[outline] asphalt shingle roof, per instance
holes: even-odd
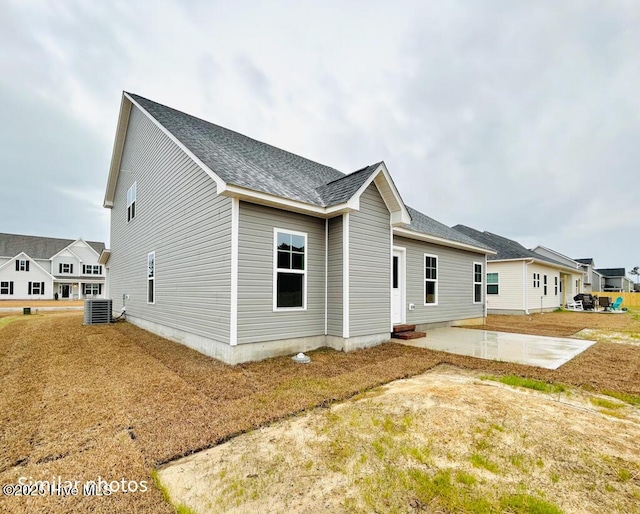
[[[377,163],[372,165],[368,166],[321,186],[316,189],[322,200],[325,205],[334,205],[346,202],[352,197],[378,167],[382,163]]]
[[[457,230],[441,223],[412,208],[407,206],[410,215],[412,220],[408,228],[415,231],[456,242],[467,244],[486,249],[494,249],[485,243]]]
[[[48,259],[62,250],[76,240],[23,235],[0,233],[0,256],[5,257],[14,257],[22,252],[26,253],[30,257],[34,259]],[[94,242],[86,241],[90,246],[100,254],[105,247],[104,242]]]
[[[624,268],[599,268],[601,269],[596,269],[597,272],[606,277],[626,277],[626,269]]]
[[[336,169],[320,164],[171,108],[131,93],[126,93],[134,100],[225,182],[250,189],[323,207],[335,205],[348,201],[371,176],[381,163],[372,164],[347,175]],[[413,209],[408,209],[412,219],[409,229],[456,242],[486,248],[483,244]]]
[[[331,182],[346,177],[343,173],[335,169],[304,158],[182,112],[133,94],[128,93],[131,97],[168,130],[216,174],[227,183],[323,207],[329,205],[317,190]],[[330,194],[325,192],[328,198],[333,198],[333,190]]]
[[[593,263],[593,259],[591,258],[583,258],[579,259],[573,259],[577,262],[583,264],[591,264]]]
[[[467,235],[483,243],[497,252],[497,254],[488,256],[488,260],[536,259],[536,260],[545,261],[558,266],[568,267],[564,264],[546,257],[524,247],[516,241],[488,232],[482,232],[464,225],[455,225],[454,229]]]

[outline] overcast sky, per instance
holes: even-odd
[[[0,0],[0,223],[2,232],[109,241],[109,212],[102,205],[122,90],[133,92],[346,172],[384,159],[406,203],[449,226],[460,223],[515,239],[529,248],[541,244],[574,258],[594,257],[597,267],[632,267],[640,264],[640,173],[640,2],[631,1],[492,1],[488,0],[378,1],[129,1]]]

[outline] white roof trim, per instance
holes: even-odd
[[[400,236],[432,243],[440,245],[469,251],[487,255],[496,255],[495,251],[464,243],[458,242],[443,238],[408,229],[398,227],[394,227],[393,230],[394,235]],[[488,261],[492,263],[496,261]]]
[[[98,263],[102,265],[106,265],[110,257],[110,249],[104,248],[106,249],[103,249],[98,259]]]
[[[493,259],[488,261],[489,263],[496,262],[512,262],[527,261],[531,264],[532,263],[537,263],[549,267],[567,270],[577,274],[582,274],[582,270],[563,265],[559,263],[558,264],[543,260],[532,257],[521,257],[523,258],[505,259]]]
[[[67,250],[76,258],[82,263],[83,261],[76,253],[72,251],[70,247],[77,242],[81,240],[82,239],[77,239],[52,256],[48,259],[52,261],[52,260],[63,252]],[[93,250],[96,255],[98,255],[96,251],[87,244],[87,246]]]
[[[0,267],[0,272],[4,268],[11,264],[17,260],[19,260],[22,255],[28,260],[33,263],[43,272],[47,275],[53,280],[54,276],[45,269],[34,259],[29,256],[24,252],[21,252],[18,254],[9,261]]]
[[[218,193],[232,198],[236,198],[249,202],[301,213],[321,218],[330,217],[346,212],[357,210],[352,207],[348,203],[344,203],[329,207],[323,207],[285,198],[267,193],[261,192],[238,186],[228,184]]]
[[[379,192],[389,211],[392,215],[392,225],[396,226],[403,225],[407,225],[411,222],[411,218],[405,205],[388,171],[384,162],[381,162],[377,168],[348,201],[347,204],[352,210],[359,210],[359,201],[361,196],[371,183],[375,182]],[[381,181],[384,180],[389,187],[391,195],[382,186]]]
[[[103,206],[107,208],[113,207],[113,201],[117,182],[119,174],[123,149],[129,122],[131,107],[133,105],[137,107],[150,120],[172,141],[196,163],[206,173],[215,181],[219,192],[225,188],[226,183],[157,120],[127,93],[123,92],[121,107],[109,175]]]
[[[536,252],[536,249],[543,249],[571,262],[575,263],[577,269],[582,266],[587,266],[587,264],[580,263],[573,259],[567,256],[549,248],[541,245],[537,245],[532,251]]]

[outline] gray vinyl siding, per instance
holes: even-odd
[[[391,237],[390,214],[376,186],[372,183],[360,197],[360,210],[349,214],[349,337],[390,332],[390,309]]]
[[[132,316],[189,333],[228,343],[230,330],[230,283],[231,199],[217,195],[215,182],[137,108],[133,106],[111,216],[111,254],[109,262],[109,292],[114,301],[114,310],[119,310],[123,303],[123,295],[128,294],[127,313]],[[155,250],[156,270],[155,305],[147,304],[147,254]],[[136,217],[127,223],[127,190],[137,180]]]
[[[473,262],[481,262],[484,268],[484,255],[395,236],[393,245],[406,248],[406,302],[415,304],[415,311],[406,310],[406,323],[415,324],[431,323],[483,317],[483,304],[473,304]],[[424,253],[438,256],[438,305],[424,305]]]
[[[325,291],[325,220],[300,214],[244,202],[240,202],[239,215],[238,278],[238,344],[302,337],[324,335]],[[274,251],[274,228],[307,233],[307,253],[306,258],[307,270],[307,310],[273,311]]]
[[[342,216],[338,216],[328,221],[329,232],[328,237],[328,320],[327,326],[329,335],[343,337],[343,243]]]

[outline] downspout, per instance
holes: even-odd
[[[327,336],[328,334],[328,231],[329,225],[327,217],[325,220],[325,292],[324,325],[324,335]]]
[[[527,316],[529,314],[528,305],[528,296],[527,291],[528,275],[527,271],[528,267],[528,264],[531,264],[535,261],[531,260],[528,262],[523,260],[523,302],[524,312]]]
[[[484,300],[483,313],[485,319],[484,322],[486,325],[486,319],[488,315],[488,301],[486,292],[487,290],[487,284],[486,280],[488,269],[487,267],[488,263],[488,259],[487,254],[485,254],[484,265],[483,286],[483,290],[482,292]]]

